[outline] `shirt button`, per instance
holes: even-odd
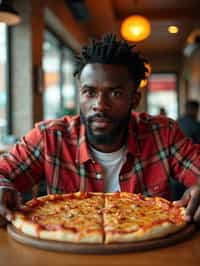
[[[96,177],[97,179],[101,179],[102,177],[103,176],[99,173],[96,173]]]

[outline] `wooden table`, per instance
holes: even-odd
[[[169,247],[147,251],[128,253],[113,255],[85,255],[66,253],[60,253],[41,250],[18,243],[9,237],[5,228],[0,228],[0,266],[59,266],[82,265],[86,266],[93,265],[119,265],[126,266],[130,265],[149,266],[153,265],[154,266],[200,266],[200,232],[196,232],[188,239],[182,242]]]

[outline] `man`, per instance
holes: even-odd
[[[159,114],[162,115],[166,116],[167,115],[166,111],[164,107],[160,107],[159,110]]]
[[[0,164],[0,214],[9,220],[11,215],[11,209],[20,208],[19,193],[26,191],[41,180],[46,179],[48,193],[65,193],[79,191],[125,191],[154,196],[157,195],[169,198],[170,194],[169,180],[171,176],[189,187],[181,200],[177,204],[187,206],[187,220],[193,220],[200,223],[200,188],[198,184],[200,175],[200,146],[194,146],[183,135],[175,122],[162,116],[152,117],[145,113],[131,113],[138,104],[140,99],[140,93],[138,88],[140,81],[146,77],[145,60],[133,48],[123,41],[117,41],[114,35],[108,35],[99,41],[95,41],[89,46],[83,48],[81,53],[77,60],[77,69],[75,73],[79,80],[80,88],[80,116],[68,117],[40,123],[16,144],[10,152],[2,157]]]
[[[200,122],[197,121],[199,108],[199,103],[195,100],[190,100],[188,101],[187,101],[185,106],[186,112],[184,116],[180,117],[180,118],[178,121],[180,127],[186,136],[191,138],[194,144],[195,143],[200,144]]]

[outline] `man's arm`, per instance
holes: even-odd
[[[174,203],[175,204],[181,206],[186,206],[186,221],[193,221],[200,224],[200,145],[196,145],[192,144],[192,141],[186,138],[179,129],[178,125],[175,122],[170,139],[171,143],[170,150],[170,160],[171,164],[170,164],[174,177],[176,178],[188,188],[185,192],[180,200]]]
[[[44,165],[43,167],[44,159],[44,151],[43,137],[39,128],[36,127],[32,130],[24,137],[23,137],[19,143],[15,144],[9,153],[3,154],[0,158],[0,215],[8,219],[11,213],[10,210],[17,208],[19,208],[20,204],[19,192],[24,192],[30,190],[44,175]]]

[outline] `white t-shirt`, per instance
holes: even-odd
[[[119,182],[119,174],[125,159],[126,146],[123,146],[121,149],[115,152],[109,153],[105,153],[98,151],[92,147],[90,147],[92,153],[94,158],[101,166],[103,170],[104,184],[104,192],[112,192],[121,191],[121,190]]]

